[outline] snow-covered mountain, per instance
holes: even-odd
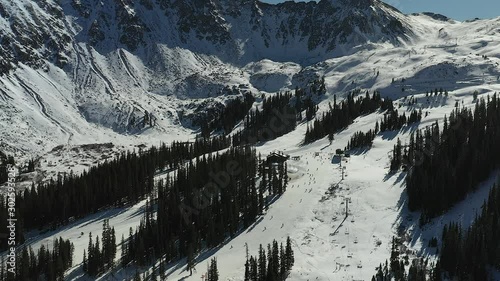
[[[2,34],[5,39],[2,43],[3,74],[10,69],[9,63],[21,62],[37,67],[47,60],[59,66],[71,64],[75,53],[82,53],[73,44],[87,44],[102,55],[124,48],[138,56],[146,62],[150,62],[159,53],[158,45],[187,49],[193,52],[216,56],[226,63],[242,64],[267,58],[274,61],[317,62],[342,53],[345,47],[372,42],[390,42],[394,44],[411,36],[411,28],[402,14],[395,9],[377,0],[325,0],[318,2],[301,3],[288,2],[277,5],[270,5],[254,0],[222,1],[180,1],[166,0],[118,1],[76,0],[60,2],[54,1],[3,1],[0,5],[0,13],[3,19]]]
[[[500,51],[499,47],[500,19],[460,22],[432,13],[405,15],[378,0],[329,0],[271,5],[252,0],[101,0],[0,0],[0,151],[15,152],[21,159],[43,156],[39,167],[46,177],[71,169],[77,172],[137,145],[191,139],[197,131],[195,117],[249,91],[257,97],[307,84],[314,79],[324,77],[328,93],[319,105],[319,113],[326,110],[335,93],[340,98],[351,90],[379,90],[384,97],[390,97],[405,110],[407,96],[415,97],[426,114],[419,127],[429,126],[449,113],[457,102],[473,107],[471,93],[475,91],[482,95],[500,91]],[[381,115],[377,113],[359,118],[347,129],[335,135],[335,143],[331,145],[324,139],[309,145],[301,146],[307,123],[298,124],[297,130],[256,148],[264,154],[283,149],[300,159],[290,165],[291,189],[275,203],[256,225],[213,253],[218,257],[223,280],[241,280],[246,243],[254,253],[259,244],[291,235],[296,247],[297,263],[291,275],[292,280],[346,280],[370,278],[376,266],[388,257],[390,240],[402,222],[413,240],[406,244],[411,251],[421,251],[428,237],[439,236],[441,224],[458,219],[470,224],[473,209],[478,209],[487,195],[491,182],[449,213],[439,217],[426,229],[418,229],[415,223],[418,215],[407,213],[401,203],[405,198],[401,174],[387,177],[388,156],[397,138],[409,140],[409,131],[393,132],[376,138],[372,149],[365,154],[353,156],[347,166],[348,176],[339,192],[330,196],[328,188],[339,181],[341,170],[329,160],[337,147],[343,149],[354,132],[370,130]],[[81,262],[89,231],[100,232],[103,218],[110,217],[119,237],[139,224],[145,201],[130,208],[104,211],[46,235],[29,235],[29,241],[35,248],[57,236],[71,239],[75,244],[75,263]],[[332,235],[342,215],[344,199],[352,199],[353,218],[337,237]],[[182,262],[169,269],[169,280],[199,280],[199,273],[187,278]],[[136,125],[146,111],[156,118],[156,126],[144,128]],[[426,98],[425,92],[442,87],[450,93],[449,97]],[[80,279],[82,274],[75,266],[67,279]],[[207,256],[198,258],[201,273]],[[132,273],[125,271],[117,274],[124,278]],[[101,145],[79,146],[90,143],[113,143]]]
[[[287,2],[273,6],[253,0],[229,1],[118,0],[110,1],[84,0],[58,1],[0,0],[0,107],[1,149],[28,157],[42,154],[59,145],[117,141],[133,144],[164,140],[181,139],[197,128],[196,117],[210,108],[219,108],[227,101],[249,91],[256,95],[303,86],[315,79],[324,75],[329,94],[341,95],[355,88],[381,90],[383,95],[401,96],[401,83],[391,83],[405,77],[406,94],[427,89],[429,84],[445,78],[452,85],[464,79],[476,84],[490,76],[493,82],[498,73],[494,41],[500,28],[499,19],[459,22],[431,13],[404,15],[392,7],[377,0],[325,0],[317,2]],[[137,125],[146,111],[156,118],[156,127],[144,129]],[[489,56],[484,60],[479,54]]]
[[[0,2],[0,74],[0,88],[5,106],[2,118],[18,128],[32,128],[23,132],[3,128],[7,150],[42,151],[59,144],[85,142],[85,138],[96,142],[104,136],[145,133],[131,125],[148,111],[158,119],[158,127],[150,131],[173,132],[179,129],[179,124],[189,127],[191,122],[184,116],[191,116],[194,107],[219,104],[225,99],[219,97],[233,95],[247,91],[275,91],[293,84],[292,77],[304,67],[331,58],[356,52],[354,46],[377,43],[388,43],[396,47],[411,39],[413,34],[408,18],[393,8],[379,1],[336,1],[328,0],[306,3],[287,2],[279,5],[271,5],[255,1],[175,1],[171,0],[111,1],[83,0],[61,1],[1,1]]]

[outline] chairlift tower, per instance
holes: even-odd
[[[345,216],[347,219],[348,215],[348,208],[349,200],[346,196],[345,200],[346,198],[346,209]]]

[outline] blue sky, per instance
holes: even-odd
[[[404,13],[424,12],[432,12],[439,13],[457,20],[463,20],[476,18],[492,18],[500,16],[500,0],[382,0],[397,8]],[[284,2],[283,0],[260,0],[269,3],[275,3]]]

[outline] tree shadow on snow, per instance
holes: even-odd
[[[416,122],[409,125],[404,126],[399,130],[384,131],[379,133],[379,134],[383,140],[387,140],[389,141],[393,140],[399,135],[403,133],[403,134],[410,133],[414,133],[418,128],[420,124],[420,122]]]
[[[388,172],[384,177],[383,181],[385,182],[392,178],[394,175],[398,174],[398,176],[394,182],[393,185],[396,185],[402,182],[402,181],[406,176],[407,173],[405,172]]]
[[[262,216],[258,218],[253,224],[249,226],[246,232],[247,233],[251,232],[259,223],[260,225],[260,222],[262,222],[264,217]]]
[[[394,228],[398,231],[397,235],[403,240],[403,248],[401,252],[408,254],[410,258],[435,256],[437,248],[431,247],[428,246],[428,242],[431,237],[425,237],[423,230],[427,226],[420,227],[419,222],[420,211],[410,212],[408,205],[408,197],[406,191],[402,192],[397,204],[399,211],[397,218],[393,225]],[[417,242],[423,243],[418,251],[409,249],[404,245],[405,243],[414,249],[417,245]],[[440,231],[439,226],[436,231],[436,233]],[[403,189],[405,187],[401,185]]]
[[[399,131],[393,130],[391,131],[384,131],[379,133],[379,134],[383,140],[393,140],[397,136],[399,135]]]
[[[112,219],[122,214],[134,206],[133,206],[128,206],[99,211],[93,214],[89,215],[82,219],[78,219],[63,226],[58,226],[56,230],[46,229],[41,230],[31,231],[27,233],[26,241],[24,245],[29,246],[33,245],[48,238],[53,237],[59,237],[59,234],[72,229],[79,229],[85,227],[89,225],[105,219]],[[140,215],[144,212],[144,206],[142,206],[129,216],[129,218]]]
[[[368,152],[371,148],[371,146],[365,146],[357,148],[356,148],[349,150],[348,150],[350,154],[358,156],[368,153]]]

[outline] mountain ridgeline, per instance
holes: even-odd
[[[327,60],[374,48],[380,43],[401,46],[417,37],[410,23],[410,18],[378,0],[325,0],[317,2],[289,2],[273,5],[253,0],[224,1],[218,0],[199,1],[149,0],[74,0],[66,1],[44,0],[24,0],[14,1],[0,0],[0,98],[10,105],[0,115],[29,115],[34,111],[22,100],[31,99],[41,116],[30,123],[33,135],[39,135],[49,139],[50,147],[62,144],[61,140],[74,140],[80,134],[68,120],[74,120],[83,125],[96,125],[122,135],[133,134],[139,135],[148,130],[161,132],[179,124],[185,127],[199,129],[199,117],[218,112],[234,96],[251,94],[257,97],[262,92],[274,92],[301,87],[323,75],[311,72],[308,67]],[[19,132],[8,137],[16,148],[30,145]],[[210,129],[229,129],[234,125],[219,119]],[[141,122],[147,111],[153,126],[145,126],[146,122]],[[52,127],[49,136],[41,129],[45,126]],[[36,144],[36,150],[45,150],[43,145]]]
[[[134,53],[154,52],[158,56],[158,44],[189,49],[194,52],[215,55],[225,61],[235,63],[245,63],[265,58],[280,61],[318,60],[318,55],[333,56],[341,54],[337,47],[341,45],[357,45],[369,42],[390,42],[396,44],[411,35],[411,30],[405,22],[405,17],[392,7],[377,0],[323,0],[318,2],[300,3],[286,2],[275,6],[254,0],[221,1],[177,0],[160,0],[122,1],[72,0],[62,4],[52,0],[34,1],[23,0],[14,2],[0,1],[0,16],[4,27],[0,33],[3,38],[0,45],[1,54],[0,73],[5,73],[20,62],[35,67],[43,66],[45,59],[61,67],[69,65],[79,48],[74,45],[83,43],[94,48],[102,54],[122,48]]]

